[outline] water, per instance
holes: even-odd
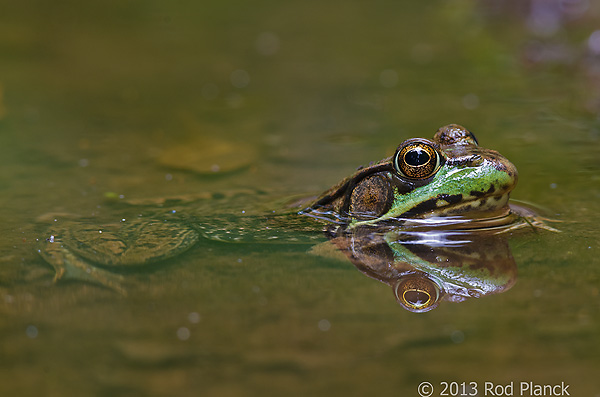
[[[435,396],[443,390],[440,382],[477,382],[479,395],[484,395],[484,382],[518,383],[569,384],[571,395],[600,395],[595,369],[599,363],[599,206],[598,57],[594,36],[600,14],[596,4],[573,1],[570,8],[530,9],[505,3],[459,1],[418,3],[356,2],[161,3],[132,1],[108,3],[16,3],[0,12],[0,207],[2,235],[0,265],[0,395],[367,395],[416,395],[419,382],[432,382]],[[53,282],[55,272],[36,252],[36,239],[45,238],[47,225],[81,218],[121,219],[112,202],[159,200],[165,197],[200,200],[203,205],[178,207],[181,218],[267,211],[284,197],[318,194],[363,164],[389,156],[404,139],[415,136],[431,137],[437,128],[456,121],[474,131],[483,146],[498,150],[519,168],[519,184],[512,197],[546,207],[563,233],[529,233],[508,241],[519,270],[516,284],[504,293],[458,303],[445,302],[431,312],[416,315],[400,308],[388,286],[363,276],[348,260],[314,254],[317,242],[298,231],[299,243],[223,242],[205,239],[178,258],[140,270],[124,272],[127,296],[94,284],[71,281]]]

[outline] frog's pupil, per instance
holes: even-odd
[[[426,164],[430,161],[430,156],[427,152],[420,148],[415,148],[408,152],[405,156],[405,161],[408,165],[413,166],[420,166]]]
[[[427,292],[412,289],[407,291],[403,294],[404,298],[407,302],[415,307],[420,307],[424,306],[430,302],[431,296]]]

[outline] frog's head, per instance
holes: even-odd
[[[508,196],[517,183],[517,170],[512,163],[496,151],[480,147],[474,135],[462,126],[452,124],[439,129],[432,140],[420,138],[408,139],[399,145],[394,155],[358,171],[321,195],[307,211],[319,214],[333,214],[353,225],[370,224],[392,219],[425,218],[444,216],[474,216],[508,208]]]

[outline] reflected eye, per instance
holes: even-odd
[[[397,301],[406,309],[413,312],[423,312],[428,311],[436,307],[440,296],[438,286],[432,281],[425,277],[413,276],[409,276],[401,280],[395,287],[394,291]]]
[[[393,160],[393,165],[395,169],[400,175],[410,179],[425,179],[435,174],[438,170],[441,164],[441,159],[437,150],[428,142],[420,140],[409,140],[398,148]]]

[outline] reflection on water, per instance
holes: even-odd
[[[421,232],[413,232],[396,227],[366,227],[348,229],[341,227],[332,228],[329,234],[331,241],[361,272],[390,286],[399,304],[407,310],[420,313],[429,311],[437,307],[442,301],[461,302],[469,298],[478,298],[486,295],[504,292],[513,286],[517,277],[517,267],[511,254],[505,234],[499,234],[494,230],[469,230],[455,231],[445,230]]]

